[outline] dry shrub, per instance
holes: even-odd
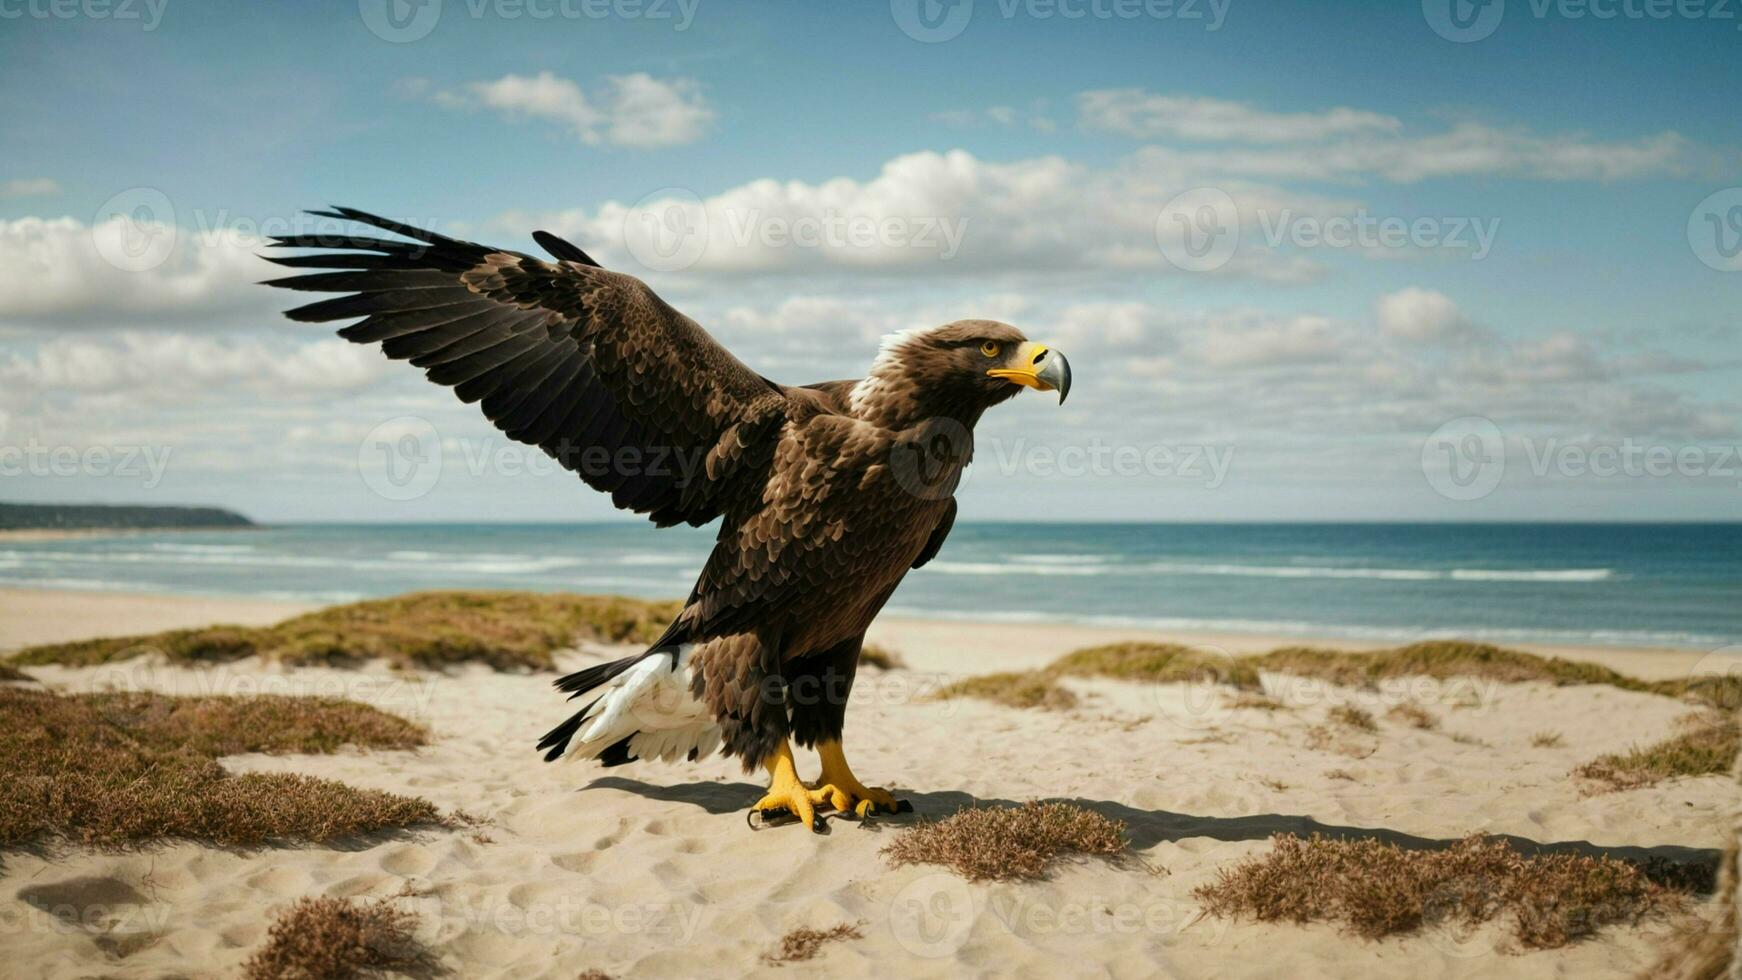
[[[1509,919],[1513,936],[1526,949],[1558,948],[1612,923],[1636,923],[1647,916],[1680,907],[1681,896],[1650,880],[1637,866],[1613,859],[1561,854],[1524,857],[1504,841],[1476,834],[1444,850],[1408,850],[1372,839],[1340,840],[1276,835],[1271,852],[1219,872],[1215,881],[1194,890],[1211,914],[1233,917],[1247,914],[1261,921],[1336,921],[1370,940],[1438,923],[1467,928],[1504,916]]]
[[[1739,750],[1742,746],[1742,727],[1734,716],[1714,715],[1698,717],[1687,732],[1658,743],[1621,753],[1604,755],[1574,770],[1575,775],[1605,783],[1609,789],[1622,790],[1648,786],[1673,777],[1710,775],[1729,772],[1737,763]]]
[[[1399,704],[1393,707],[1387,712],[1386,717],[1394,721],[1422,730],[1431,730],[1437,727],[1438,721],[1434,715],[1426,710],[1416,705]]]
[[[225,662],[256,655],[294,665],[348,665],[381,658],[401,667],[437,668],[467,662],[483,663],[497,669],[548,669],[554,666],[552,654],[582,639],[613,643],[654,641],[675,615],[680,604],[617,597],[519,592],[448,591],[418,593],[326,608],[264,628],[221,626],[30,647],[14,655],[15,663],[84,666],[111,662],[153,652],[177,663]]]
[[[1347,705],[1340,705],[1330,709],[1329,716],[1331,720],[1341,725],[1366,732],[1374,732],[1378,730],[1378,726],[1372,715],[1366,710]]]
[[[1223,699],[1230,708],[1270,711],[1287,710],[1287,705],[1276,699],[1262,694],[1242,691]]]
[[[0,689],[0,808],[0,847],[15,847],[56,836],[98,846],[115,846],[164,838],[185,838],[229,845],[256,845],[275,840],[325,841],[370,831],[438,820],[436,808],[427,801],[295,774],[227,774],[214,758],[239,752],[326,753],[346,744],[375,748],[408,748],[425,742],[420,727],[368,706],[335,699],[268,696],[179,698],[143,693],[64,695],[24,689]]]
[[[4,661],[0,661],[0,682],[33,682],[35,678]]]
[[[1530,743],[1533,747],[1544,748],[1561,747],[1564,743],[1563,737],[1559,732],[1549,731],[1536,732],[1531,736]]]
[[[942,699],[973,698],[1017,708],[1067,709],[1076,705],[1078,700],[1074,693],[1060,685],[1047,674],[1035,672],[1011,672],[967,677],[948,684],[936,692],[936,697]]]
[[[1226,684],[1241,690],[1258,691],[1261,687],[1258,671],[1250,662],[1180,645],[1133,642],[1107,645],[1077,650],[1053,662],[1046,670],[1051,673],[1074,676],[1094,676],[1155,683],[1212,682]]]
[[[825,930],[803,927],[792,930],[782,937],[781,946],[778,952],[764,955],[764,960],[776,964],[810,960],[816,957],[824,945],[829,943],[863,938],[863,933],[857,925],[842,923]]]
[[[861,649],[858,662],[883,670],[903,669],[907,666],[904,660],[899,653],[877,644],[865,644]]]
[[[267,941],[243,966],[246,980],[342,980],[391,972],[424,976],[438,971],[434,958],[414,936],[415,917],[384,899],[362,904],[335,897],[302,898],[279,915],[270,928]]]
[[[923,821],[909,828],[882,850],[896,867],[911,864],[943,865],[970,881],[1034,879],[1046,878],[1056,860],[1068,855],[1086,855],[1116,858],[1128,852],[1125,824],[1070,803],[1032,801],[1017,807],[966,807],[942,821]]]

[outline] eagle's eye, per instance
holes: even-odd
[[[983,355],[989,358],[994,358],[999,355],[1001,348],[999,343],[989,340],[982,344],[980,349]]]

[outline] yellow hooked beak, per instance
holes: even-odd
[[[1029,341],[1021,344],[1011,362],[1012,366],[989,369],[986,374],[1027,387],[1045,391],[1054,390],[1059,391],[1059,403],[1063,402],[1070,388],[1071,378],[1069,363],[1060,352],[1051,349],[1045,344]]]

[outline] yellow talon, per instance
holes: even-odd
[[[818,751],[822,761],[822,776],[811,798],[818,803],[826,802],[838,812],[854,814],[862,818],[881,809],[891,813],[898,812],[899,802],[886,789],[866,786],[855,777],[846,762],[840,741],[823,741],[818,743]]]
[[[771,778],[767,793],[752,806],[757,811],[786,810],[801,820],[808,829],[815,830],[815,804],[819,801],[797,776],[790,745],[783,741],[775,754],[764,762]]]

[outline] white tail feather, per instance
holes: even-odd
[[[691,694],[691,644],[679,648],[675,663],[662,654],[646,657],[607,683],[564,757],[574,759],[595,759],[613,744],[628,738],[631,757],[644,760],[681,761],[694,751],[698,759],[712,754],[720,745],[723,734],[704,705]]]

